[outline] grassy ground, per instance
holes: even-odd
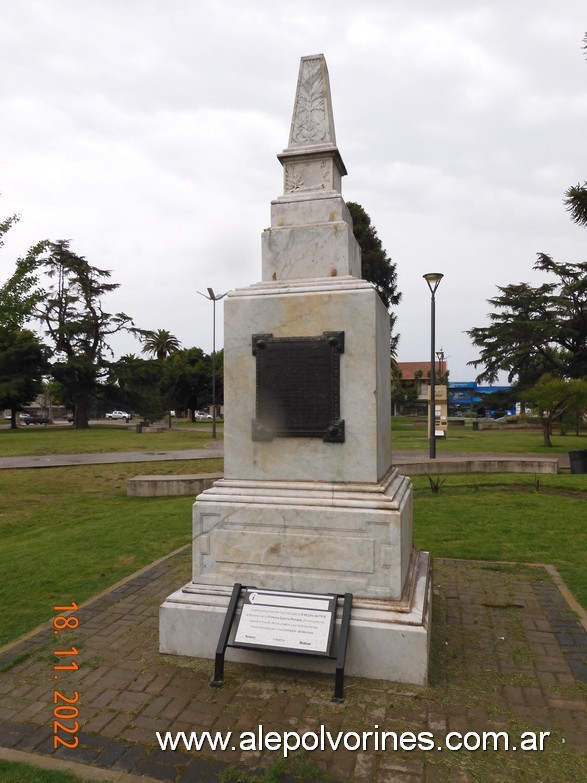
[[[0,471],[0,602],[3,607],[0,644],[13,639],[52,617],[52,605],[86,600],[146,564],[190,541],[192,498],[139,499],[126,497],[126,478],[145,472],[144,464]],[[414,530],[416,545],[439,557],[553,563],[581,602],[587,608],[587,576],[584,565],[587,542],[587,475],[490,475],[446,476],[439,492],[432,492],[427,476],[414,479]],[[528,755],[523,780],[581,781],[583,766],[578,754],[567,757]],[[469,444],[487,443],[492,432],[472,432],[469,443],[457,451],[489,451],[540,452],[540,432],[497,432],[493,445],[482,450]],[[500,757],[477,754],[453,754],[437,761],[451,765],[470,764],[473,781],[485,780],[500,772],[506,781],[514,771]],[[15,783],[82,783],[75,776],[0,761],[0,780]],[[454,699],[460,706],[463,687],[470,693],[471,704],[497,710],[492,700],[496,682],[486,674],[476,679],[463,670]],[[149,463],[148,473],[221,472],[222,460]],[[96,429],[78,434],[86,439],[86,451],[111,450],[116,439],[134,435],[137,443],[148,435]],[[397,440],[416,440],[418,449],[426,449],[425,431],[410,423],[393,438],[395,449],[410,448]],[[444,672],[452,665],[445,640],[433,638],[432,667]],[[21,442],[33,437],[46,446],[62,443],[60,431],[24,431]],[[573,450],[580,439],[570,436],[555,440],[560,451]],[[395,699],[404,729],[411,705],[405,696],[407,714],[402,708],[401,695]],[[431,687],[425,698],[450,700],[453,696]],[[259,783],[282,780],[281,770],[274,768]],[[224,775],[223,783],[247,779],[236,773]],[[149,449],[161,448],[163,434],[154,436]],[[9,441],[0,430],[0,448]],[[177,433],[177,437],[193,438],[195,433]],[[320,772],[307,780],[325,780]],[[512,679],[503,685],[525,684]],[[124,445],[119,450],[140,450]],[[102,438],[103,450],[94,446]]]
[[[82,779],[68,772],[61,770],[49,770],[31,766],[27,764],[16,762],[9,762],[0,759],[0,780],[3,783],[84,783],[88,778]]]
[[[76,430],[64,425],[49,427],[20,427],[16,431],[0,427],[0,456],[16,456],[76,453],[167,450],[201,448],[211,440],[211,423],[190,423],[183,422],[175,424],[173,429],[158,433],[136,433],[134,425],[96,425],[87,430]],[[440,458],[443,453],[468,451],[475,452],[532,453],[548,456],[587,448],[587,432],[577,436],[573,434],[562,436],[554,433],[552,449],[543,445],[542,431],[538,428],[528,429],[516,429],[506,425],[498,429],[473,431],[469,422],[466,426],[450,425],[447,440],[437,440],[437,454]],[[411,418],[392,417],[393,448],[397,450],[428,451],[428,440],[425,422]],[[222,439],[222,425],[217,430],[218,439]]]
[[[544,456],[554,456],[570,451],[587,449],[587,433],[583,432],[578,436],[572,434],[562,435],[555,433],[552,438],[553,446],[549,448],[544,446],[542,430],[538,427],[526,429],[518,429],[507,424],[495,429],[474,431],[470,423],[466,425],[450,425],[447,439],[437,439],[437,457],[442,457],[443,453],[460,452],[517,453],[534,453]],[[412,418],[392,417],[392,430],[393,448],[397,450],[420,450],[424,451],[428,449],[427,423]]]
[[[143,566],[191,541],[191,497],[151,499],[126,496],[126,480],[145,471],[143,465],[131,464],[0,471],[0,603],[4,608],[0,634],[0,645],[15,638],[49,618],[53,604],[85,600]],[[587,577],[583,566],[587,540],[586,524],[587,475],[519,476],[497,475],[447,476],[438,494],[432,492],[426,476],[414,480],[414,523],[416,544],[436,556],[478,559],[552,563],[558,568],[583,605],[587,607]],[[221,472],[222,460],[149,463],[149,473]]]
[[[414,535],[416,547],[432,552],[432,556],[492,561],[498,560],[552,564],[557,568],[581,604],[587,608],[587,572],[585,568],[585,554],[587,550],[587,475],[554,475],[481,474],[477,475],[452,475],[443,477],[439,493],[432,492],[428,477],[414,478]]]
[[[192,497],[150,499],[128,497],[125,491],[127,478],[146,472],[141,464],[124,464],[0,471],[0,605],[4,606],[0,628],[0,645],[19,636],[50,617],[52,605],[73,602],[80,603],[145,565],[190,541]],[[147,472],[161,474],[215,472],[222,471],[222,460],[149,463]]]
[[[34,456],[52,454],[95,453],[116,452],[138,452],[202,448],[211,441],[211,427],[204,425],[196,425],[192,428],[167,430],[159,433],[137,433],[135,425],[97,425],[85,430],[78,430],[63,425],[43,427],[20,427],[15,430],[0,427],[0,456]],[[218,439],[222,439],[222,434],[219,430]]]
[[[313,767],[303,754],[298,754],[286,760],[281,759],[273,764],[269,770],[264,774],[255,775],[230,767],[214,776],[218,783],[281,783],[287,773],[287,780],[291,781],[295,778],[300,783],[329,783],[326,775],[321,773]],[[88,778],[81,778],[69,772],[43,769],[18,762],[9,762],[0,759],[0,782],[5,783],[87,783]]]

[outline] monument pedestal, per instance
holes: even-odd
[[[260,588],[319,593],[350,593],[363,598],[401,600],[412,557],[412,510],[410,481],[393,469],[377,484],[351,484],[347,483],[221,480],[198,497],[194,508],[193,537],[193,581],[200,584],[230,585],[236,582]]]
[[[335,139],[327,70],[323,55],[302,58],[288,148],[279,157],[284,169],[284,194],[271,204],[271,227],[262,233],[262,282],[228,293],[225,302],[224,387],[225,421],[224,478],[198,496],[194,507],[192,581],[171,595],[160,608],[160,652],[213,658],[234,584],[283,591],[353,596],[346,672],[353,675],[423,684],[427,681],[430,608],[430,562],[428,554],[412,549],[412,488],[409,479],[399,475],[391,460],[390,315],[373,285],[361,278],[360,250],[353,233],[351,216],[340,194],[340,179],[346,172]],[[330,671],[333,663],[311,657],[228,649],[228,660]]]
[[[300,592],[354,594],[346,671],[350,675],[423,684],[427,681],[428,665],[431,579],[429,555],[412,548],[412,490],[410,480],[391,468],[381,481],[373,483],[249,480],[223,479],[197,497],[193,522],[193,580],[167,598],[160,610],[161,652],[213,659],[234,582],[253,587]],[[331,672],[332,661],[272,653],[258,653],[228,648],[227,660]]]
[[[431,575],[429,553],[413,550],[403,598],[397,601],[390,599],[372,599],[354,596],[345,671],[347,675],[422,685],[427,684],[431,609]],[[160,608],[160,653],[213,659],[232,591],[232,585],[208,585],[191,582],[169,596]],[[333,662],[321,658],[269,652],[258,652],[228,647],[226,654],[226,660],[259,665],[333,673]],[[341,619],[340,608],[336,620],[335,650]]]

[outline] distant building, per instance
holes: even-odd
[[[499,392],[506,394],[510,391],[510,387],[503,385],[478,385],[475,381],[470,382],[449,382],[448,397],[449,415],[458,415],[471,412],[475,412],[484,416],[490,416],[497,410],[490,406],[486,400],[486,395],[493,394]],[[500,409],[512,415],[516,413],[516,406],[514,404]]]
[[[427,415],[428,397],[428,389],[430,381],[430,360],[420,362],[397,362],[397,372],[392,373],[392,391],[394,415]],[[491,416],[495,411],[486,402],[486,395],[501,392],[507,394],[510,390],[510,386],[498,385],[478,385],[475,381],[467,382],[453,382],[448,379],[448,416],[472,414]],[[441,378],[446,381],[449,371],[448,364],[444,361],[436,363],[437,383]],[[510,414],[516,414],[515,405],[499,408]]]
[[[427,415],[428,399],[428,389],[430,382],[430,361],[419,361],[415,362],[397,362],[397,373],[392,373],[392,387],[393,411],[395,415]],[[436,363],[435,367],[437,380],[440,384],[440,378],[445,379],[449,371],[447,363],[443,360]]]

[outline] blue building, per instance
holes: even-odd
[[[479,385],[475,382],[455,382],[449,381],[448,392],[448,399],[449,415],[458,415],[466,412],[477,411],[482,415],[491,416],[494,411],[490,409],[486,409],[485,401],[485,395],[500,391],[505,392],[509,392],[511,387],[502,385]],[[508,414],[514,415],[517,411],[514,405],[506,409]]]

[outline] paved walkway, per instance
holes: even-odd
[[[214,783],[229,765],[250,770],[268,770],[282,755],[278,752],[238,749],[238,732],[279,731],[320,732],[321,725],[335,737],[338,732],[432,732],[435,745],[443,746],[447,732],[506,731],[518,747],[522,731],[550,732],[542,752],[455,752],[415,749],[395,750],[374,750],[373,739],[366,750],[309,751],[304,758],[316,771],[304,780],[340,783],[510,783],[583,783],[587,778],[587,633],[546,568],[449,560],[434,561],[434,594],[430,685],[426,688],[347,678],[345,704],[332,704],[332,677],[228,663],[224,688],[210,689],[213,662],[164,656],[158,653],[158,607],[167,595],[190,578],[190,552],[188,547],[141,572],[78,610],[79,628],[59,634],[58,644],[50,625],[0,652],[0,756],[21,757],[39,763],[50,756],[63,761],[75,761],[105,780],[139,780],[126,774],[175,783]],[[67,697],[79,692],[79,747],[53,749],[54,649],[69,649],[74,644],[79,670],[59,672],[59,690]],[[154,732],[233,731],[227,751],[161,751]],[[286,762],[289,783],[295,780],[295,758]],[[61,722],[71,727],[70,711],[64,710]],[[58,728],[58,734],[68,741],[73,736]],[[347,744],[356,741],[356,734],[349,734]]]
[[[144,463],[162,461],[208,459],[223,456],[223,440],[211,441],[204,449],[168,450],[136,452],[119,452],[76,454],[65,454],[0,458],[0,469],[58,467],[91,464]],[[486,452],[439,452],[436,457],[445,461],[460,461],[470,459],[497,460],[548,461],[558,457],[559,468],[569,468],[570,464],[568,454],[541,457],[535,454],[490,453]],[[393,463],[398,466],[429,461],[428,451],[397,451],[393,450]]]
[[[138,452],[117,452],[74,454],[62,454],[35,456],[11,457],[0,458],[0,469],[29,468],[58,467],[94,464],[143,463],[165,461],[209,459],[223,456],[223,446],[220,440],[203,449],[170,450]]]

